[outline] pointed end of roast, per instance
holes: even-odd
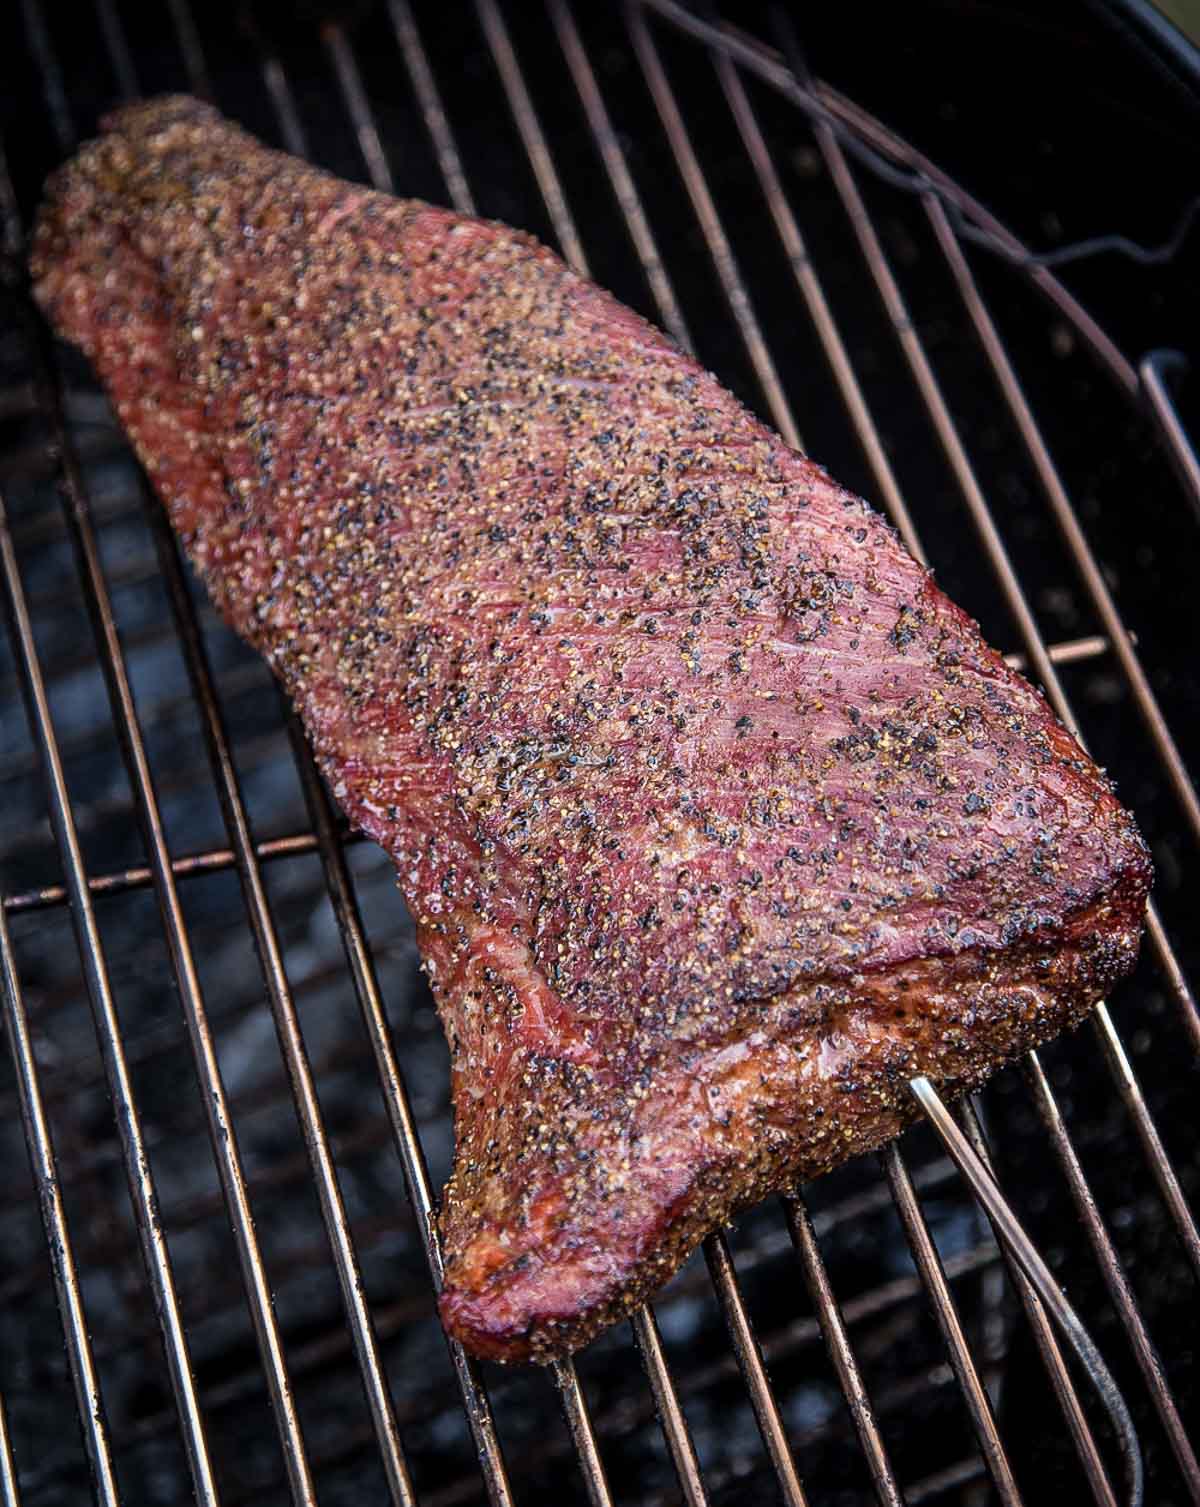
[[[475,1356],[494,1361],[547,1363],[581,1346],[606,1324],[614,1297],[613,1284],[598,1284],[587,1263],[555,1262],[548,1265],[531,1261],[524,1271],[508,1269],[498,1274],[499,1280],[474,1288],[448,1283],[439,1300],[440,1315],[447,1332]]]
[[[673,1154],[667,1153],[661,1166],[646,1165],[641,1187],[628,1198],[585,1200],[582,1209],[570,1210],[557,1177],[531,1178],[542,1190],[524,1219],[516,1213],[508,1225],[461,1221],[453,1189],[447,1190],[452,1236],[447,1245],[446,1280],[438,1305],[446,1331],[475,1356],[497,1361],[548,1363],[583,1346],[609,1325],[632,1312],[649,1291],[667,1279],[696,1240],[697,1178],[677,1165]],[[729,1201],[722,1189],[719,1207],[726,1209]]]
[[[916,1104],[902,1087],[917,1072],[930,1077],[951,1099],[980,1086],[1000,1067],[1082,1020],[1136,959],[1149,872],[1141,851],[1132,852],[1118,891],[1081,910],[1050,936],[1024,939],[1005,949],[971,948],[866,973],[841,986],[835,1006],[824,1014],[784,999],[764,1008],[762,1024],[742,1037],[662,1057],[642,1098],[610,1092],[606,1117],[588,1115],[574,1164],[528,1150],[500,1157],[489,1176],[474,1183],[466,1170],[480,1162],[473,1154],[509,1117],[487,1123],[462,1151],[441,1219],[448,1263],[440,1313],[447,1331],[475,1355],[493,1360],[548,1362],[580,1347],[662,1287],[706,1235],[764,1194],[807,1180],[892,1139],[916,1116]],[[527,1102],[544,1104],[551,1124],[564,1119],[554,1075]]]

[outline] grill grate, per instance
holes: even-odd
[[[411,934],[386,921],[386,868],[336,817],[294,721],[265,691],[266,675],[194,596],[169,529],[78,368],[62,366],[25,308],[7,332],[5,412],[20,428],[4,459],[0,557],[15,669],[2,690],[26,695],[33,745],[6,733],[0,777],[15,794],[42,768],[54,843],[19,809],[0,921],[3,1002],[21,1114],[93,1490],[104,1503],[178,1500],[185,1468],[200,1502],[359,1500],[364,1489],[399,1503],[564,1499],[554,1465],[572,1450],[588,1501],[737,1501],[772,1478],[783,1502],[804,1504],[807,1446],[834,1433],[830,1399],[805,1386],[794,1357],[822,1336],[854,1431],[827,1460],[834,1484],[853,1436],[878,1501],[975,1500],[985,1473],[1001,1502],[1020,1503],[1022,1474],[995,1421],[999,1384],[1013,1336],[990,1233],[964,1205],[944,1159],[887,1149],[884,1186],[853,1169],[838,1202],[812,1211],[798,1190],[783,1205],[815,1317],[763,1293],[791,1280],[776,1220],[758,1210],[731,1242],[719,1233],[658,1307],[631,1325],[649,1390],[638,1388],[620,1335],[552,1371],[567,1431],[550,1435],[542,1419],[546,1378],[480,1369],[453,1343],[439,1371],[431,1303],[405,1296],[441,1279],[427,1157],[446,1162],[444,1066],[428,1007],[413,980]],[[1068,725],[1077,726],[1059,669],[1110,662],[1122,679],[1190,835],[1200,841],[1200,801],[977,278],[939,198],[926,193],[919,209],[1081,583],[1092,631],[1048,645],[898,278],[877,216],[841,141],[845,127],[962,200],[963,194],[870,116],[807,74],[786,36],[780,51],[662,0],[602,20],[549,0],[545,10],[591,150],[620,213],[615,233],[564,189],[527,65],[529,10],[480,0],[445,24],[515,127],[515,142],[471,152],[490,169],[469,177],[447,100],[453,76],[434,60],[407,0],[388,0],[358,24],[326,22],[315,43],[249,28],[236,49],[213,44],[183,0],[133,29],[110,0],[87,15],[109,80],[99,86],[60,61],[62,18],[25,0],[20,25],[58,154],[70,150],[95,92],[189,86],[300,153],[317,141],[335,169],[548,229],[571,263],[604,279],[631,247],[654,315],[685,346],[729,315],[723,354],[784,435],[799,442],[788,374],[761,307],[750,247],[732,231],[681,85],[684,51],[716,83],[771,225],[876,496],[919,558],[927,555],[832,297],[806,248],[764,116],[764,85],[804,109],[832,205],[844,216],[899,350],[899,374],[980,542],[979,596],[1017,629],[1020,653]],[[1050,1147],[1116,1316],[1108,1345],[1127,1344],[1142,1382],[1141,1416],[1165,1438],[1152,1478],[1200,1503],[1200,1469],[1172,1388],[1043,1061],[1033,1053],[1023,1069],[1038,1156]],[[1154,1218],[1200,1278],[1200,1236],[1124,1040],[1103,1007],[1093,1037],[1159,1198]],[[13,1345],[22,1408],[14,1428],[0,1410],[0,1501],[71,1501],[80,1477],[30,1452],[46,1408],[24,1338]],[[1036,1296],[1012,1279],[1093,1499],[1115,1503],[1104,1434],[1097,1437]],[[217,1180],[177,1172],[200,1155],[195,1116],[178,1159],[169,1144],[183,1123],[154,1076],[182,1054],[174,1000],[123,1024],[124,998],[173,982]],[[882,1217],[899,1220],[916,1264],[839,1305],[821,1244],[849,1254]],[[914,1468],[891,1414],[916,1413],[953,1381],[975,1439],[962,1458]],[[706,319],[657,237],[648,183],[697,227],[724,313]],[[1149,942],[1174,1014],[1163,1027],[1200,1046],[1200,1016],[1164,923],[1153,915]],[[1029,273],[1128,396],[1140,377],[1048,271]],[[614,77],[625,108],[643,90],[662,179],[636,174],[614,122]],[[1154,361],[1142,380],[1185,489],[1196,466]],[[60,1021],[83,985],[93,1011],[100,1063],[49,1044],[82,1040]],[[46,1257],[29,1242],[29,1260],[3,1276],[7,1301],[38,1303]],[[0,175],[7,246],[19,248],[23,225],[9,173],[25,169],[12,139]],[[949,1364],[899,1320],[921,1294],[931,1304]],[[867,1376],[891,1342],[914,1352],[912,1369],[868,1394]],[[368,1048],[326,1022],[350,981]],[[224,1210],[240,1281],[212,1268],[213,1235]],[[441,179],[394,154],[424,133]],[[252,972],[251,936],[267,999],[224,1003]],[[729,1334],[727,1350],[694,1314],[713,1293]],[[403,60],[406,84],[372,64],[367,34]],[[351,1355],[366,1405],[317,1384],[346,1372]],[[373,1062],[384,1112],[362,1110],[354,1090]],[[413,1219],[389,1216],[395,1149]],[[273,1019],[284,1071],[255,1072]],[[329,919],[322,948],[295,928],[298,911]],[[105,1272],[125,1286],[98,1333]],[[61,964],[67,914],[74,929],[79,975]],[[263,1450],[265,1382],[279,1451]],[[141,1376],[161,1372],[167,1387],[139,1403]],[[61,518],[77,574],[64,588]],[[978,1149],[988,1145],[975,1107],[964,1118]],[[759,1439],[731,1423],[746,1399]],[[95,722],[101,671],[112,719]],[[138,605],[163,583],[166,614]],[[10,1210],[28,1210],[28,1196],[2,1185]],[[131,811],[139,817],[143,848],[130,849]],[[82,648],[81,589],[93,638]]]

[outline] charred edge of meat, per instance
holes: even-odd
[[[1137,959],[1142,905],[1133,905],[1104,902],[1073,916],[1063,935],[1043,945],[1026,944],[999,952],[982,949],[890,968],[838,993],[842,1004],[817,1027],[809,1024],[771,1044],[781,1059],[797,1054],[794,1075],[775,1065],[769,1094],[760,1082],[755,1091],[755,1113],[723,1136],[706,1125],[697,1140],[687,1178],[670,1202],[647,1197],[634,1218],[609,1209],[610,1228],[625,1230],[627,1244],[580,1249],[579,1231],[501,1265],[471,1286],[460,1285],[459,1264],[451,1260],[440,1304],[444,1323],[473,1353],[500,1361],[550,1362],[631,1313],[674,1274],[701,1241],[747,1205],[828,1172],[848,1158],[880,1148],[920,1116],[906,1083],[920,1072],[930,1077],[951,1101],[980,1087],[999,1069],[1083,1021],[1110,986],[1128,973]],[[816,1079],[801,1069],[824,1051],[838,1059],[836,1069]],[[761,1045],[741,1067],[757,1075],[771,1056]],[[706,1083],[707,1097],[719,1117],[719,1103]],[[726,1106],[738,1098],[725,1081]],[[691,1077],[703,1083],[702,1064]]]

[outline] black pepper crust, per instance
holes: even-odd
[[[447,1257],[443,1320],[477,1354],[537,1360],[576,1346],[638,1302],[739,1205],[885,1141],[912,1116],[907,1078],[921,1071],[955,1094],[1080,1018],[1134,963],[1151,871],[1143,842],[1104,779],[1033,689],[1007,668],[874,512],[776,437],[664,337],[520,232],[364,191],[262,147],[203,104],[176,96],[124,109],[49,183],[33,246],[35,293],[53,324],[92,358],[193,562],[228,621],[263,652],[297,705],[322,766],[348,816],[393,856],[451,1046],[457,1149],[441,1217]]]

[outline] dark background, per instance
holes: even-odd
[[[793,6],[808,65],[930,155],[1035,250],[1110,231],[1159,244],[1200,188],[1200,106],[1184,75],[1099,3]],[[1019,270],[974,247],[970,260],[1185,757],[1200,764],[1195,605],[1200,525],[1145,418]],[[252,1194],[326,1502],[378,1500],[381,1486],[337,1296],[235,881],[228,874],[187,881],[185,899],[251,1176]],[[272,866],[271,888],[414,1468],[420,1487],[471,1501],[471,1457],[319,871],[311,857]],[[277,1460],[153,902],[146,893],[106,901],[100,914],[221,1472],[232,1499],[282,1500]],[[128,1502],[178,1502],[183,1468],[68,926],[61,908],[13,918],[19,961],[53,1103],[51,1111]],[[0,468],[90,870],[104,872],[144,858],[39,424],[19,395],[31,369],[19,260],[12,261],[0,319]],[[941,581],[1005,651],[1021,645],[801,114],[754,82],[751,97],[897,474]],[[858,1162],[809,1189],[835,1289],[857,1318],[852,1333],[900,1477],[936,1500],[973,1503],[979,1488],[935,1479],[972,1455],[969,1433],[899,1232],[873,1162]],[[1057,641],[1099,630],[916,201],[860,170],[860,186],[1044,636]],[[59,355],[174,852],[200,851],[226,842],[151,549],[137,471],[82,362]],[[808,449],[868,498],[874,487],[703,50],[655,21],[655,38]],[[1049,1048],[1045,1061],[1186,1418],[1199,1408],[1194,1285],[1091,1032]],[[0,1369],[28,1502],[73,1504],[86,1488],[38,1218],[7,1077]],[[1081,1500],[1077,1468],[1023,1325],[996,1286],[976,1216],[924,1131],[904,1142],[973,1339],[998,1384],[1002,1428],[1028,1501]],[[577,21],[701,357],[760,412],[764,404],[616,6],[577,5]],[[865,1502],[868,1482],[824,1351],[792,1340],[812,1310],[774,1205],[741,1220],[732,1241],[802,1473],[815,1502]],[[97,10],[61,0],[41,8],[46,48],[19,5],[0,13],[0,134],[25,222],[46,174],[64,155],[46,100],[56,81],[81,134],[119,97]],[[316,161],[361,180],[365,166],[310,5],[238,8],[196,4],[192,17],[218,104],[270,140],[279,133],[262,80],[260,41],[279,51]],[[1184,1501],[1182,1488],[1018,1072],[1003,1073],[985,1096],[1007,1186],[1111,1360],[1135,1408],[1157,1505]],[[449,0],[415,9],[480,212],[553,235],[472,5]],[[1062,671],[1087,736],[1153,843],[1160,904],[1186,964],[1194,965],[1196,852],[1114,660],[1108,655]],[[597,279],[652,318],[654,307],[542,6],[513,0],[502,10]],[[771,1480],[711,1293],[694,1263],[657,1307],[717,1505],[772,1500]],[[1134,363],[1154,347],[1178,348],[1194,361],[1177,394],[1193,433],[1200,431],[1199,232],[1166,267],[1103,255],[1060,274]],[[450,1146],[444,1053],[386,863],[364,846],[352,860],[434,1178],[443,1175]],[[307,822],[267,671],[206,612],[205,623],[257,838],[300,831]],[[1174,1005],[1149,961],[1113,1001],[1114,1014],[1188,1194],[1197,1197],[1196,1073]],[[580,1358],[619,1499],[670,1502],[671,1477],[626,1330]],[[400,192],[445,201],[445,190],[382,3],[339,10]],[[6,639],[0,634],[0,874],[7,894],[61,878]],[[549,1389],[538,1376],[488,1372],[520,1499],[551,1504],[582,1499]],[[113,3],[145,93],[192,86],[172,7]],[[766,7],[725,7],[750,32],[772,35]]]

